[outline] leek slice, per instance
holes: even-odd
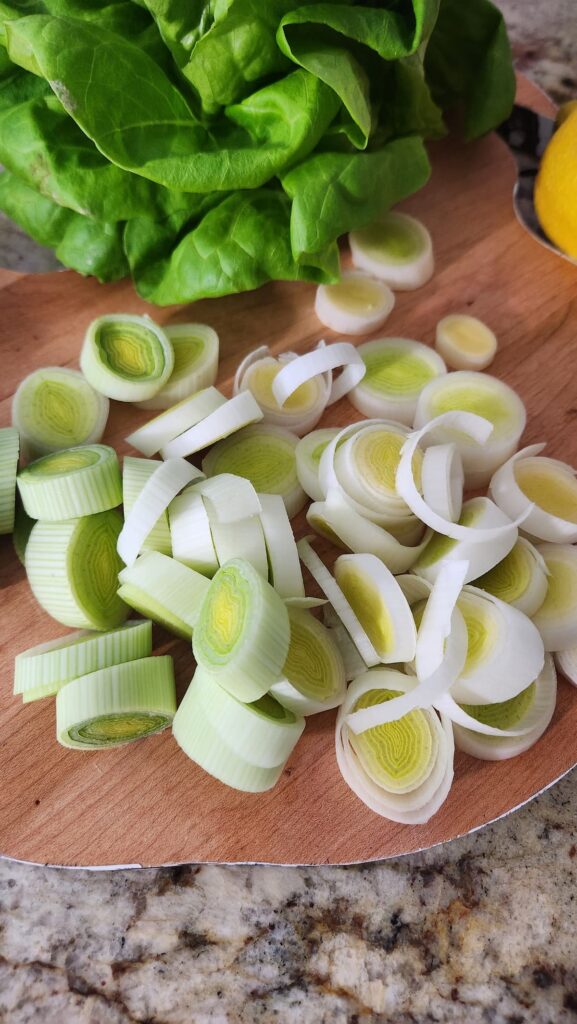
[[[410,608],[394,576],[374,554],[357,554],[340,555],[335,562],[334,573],[337,582],[370,640],[382,663],[387,664],[413,660],[416,648],[416,628]]]
[[[279,406],[283,407],[299,388],[320,375],[331,373],[336,369],[343,370],[336,380],[332,379],[330,392],[327,404],[332,405],[343,397],[362,380],[366,371],[365,366],[355,347],[347,342],[337,342],[330,345],[320,343],[314,350],[290,360],[286,361],[275,377],[272,383],[272,392]]]
[[[147,456],[154,455],[175,438],[226,404],[226,398],[215,388],[210,386],[182,400],[148,422],[125,438],[127,442]]]
[[[153,474],[162,464],[159,460],[142,459],[125,455],[123,462],[123,497],[124,515],[127,517],[146,483]],[[163,511],[141,545],[143,550],[157,550],[166,555],[172,555],[171,538],[167,512]]]
[[[212,537],[209,518],[202,496],[189,487],[169,503],[168,512],[173,557],[198,572],[210,577],[217,571],[219,565]]]
[[[470,530],[473,538],[457,540],[435,532],[413,565],[413,571],[431,582],[436,579],[446,561],[466,560],[469,564],[464,583],[468,583],[487,572],[504,559],[512,550],[517,540],[518,532],[517,528],[499,508],[488,498],[481,496],[469,500],[464,503],[459,521],[459,525]],[[501,532],[489,543],[477,543],[474,539],[474,531],[501,527]]]
[[[546,651],[556,652],[574,647],[577,643],[577,548],[571,545],[551,544],[540,544],[537,549],[544,561],[548,572],[547,589],[544,601],[533,616],[533,621],[541,635]]]
[[[258,424],[247,427],[215,445],[203,459],[202,468],[207,477],[224,473],[235,474],[251,481],[256,491],[281,496],[285,503],[288,514],[291,518],[300,512],[306,503],[306,495],[298,480],[296,462],[296,449],[299,442],[297,435],[285,429],[267,424]]]
[[[12,537],[13,545],[18,558],[23,566],[25,563],[25,553],[31,531],[36,521],[27,515],[21,504],[19,497],[17,497],[14,527]]]
[[[340,652],[344,665],[346,682],[349,682],[366,671],[368,667],[360,655],[347,630],[330,604],[326,603],[323,608],[323,621]]]
[[[242,392],[226,402],[195,425],[186,430],[162,447],[161,454],[164,459],[189,456],[236,432],[242,428],[263,418],[261,410],[250,392]]]
[[[297,476],[301,486],[308,496],[314,501],[323,501],[324,494],[319,481],[319,468],[321,456],[328,445],[336,436],[339,432],[339,428],[322,428],[312,431],[300,439],[295,450]]]
[[[171,343],[162,329],[150,317],[127,314],[111,314],[102,316],[92,321],[86,332],[80,356],[81,370],[94,389],[107,397],[126,402],[140,402],[151,398],[167,384],[174,367],[174,355]]]
[[[322,324],[340,334],[363,335],[382,326],[392,311],[395,303],[395,296],[387,284],[357,271],[342,272],[340,281],[335,284],[318,286],[315,299],[315,313]]]
[[[118,553],[128,567],[134,563],[145,541],[161,515],[165,512],[173,498],[190,482],[202,475],[199,470],[183,459],[174,458],[158,465],[147,480],[125,517],[125,522],[118,540]]]
[[[51,367],[37,370],[25,377],[14,394],[12,405],[12,420],[20,435],[22,451],[26,458],[35,458],[45,454],[78,445],[99,442],[105,429],[109,411],[109,400],[95,390],[79,371],[61,367]]]
[[[240,559],[233,559],[220,568],[213,579],[203,602],[193,638],[193,651],[198,664],[204,668],[215,673],[218,683],[240,700],[247,702],[259,699],[280,676],[289,649],[290,631],[288,612],[281,598],[261,575],[247,562]]]
[[[221,524],[214,522],[211,525],[212,538],[219,564],[222,565],[234,558],[239,558],[249,562],[264,579],[268,580],[269,574],[269,568],[264,533],[260,516],[251,516],[246,518],[236,521],[232,527],[228,524]]]
[[[25,563],[28,580],[35,597],[44,610],[59,622],[72,627],[94,629],[102,631],[112,629],[122,624],[129,614],[129,608],[117,594],[117,579],[122,563],[117,551],[117,542],[122,526],[121,516],[113,509],[89,516],[58,522],[38,521],[32,529],[26,549]]]
[[[416,709],[396,721],[373,727],[357,737],[351,733],[347,724],[349,714],[400,696],[414,688],[415,682],[398,671],[380,668],[370,670],[351,684],[338,714],[336,726],[336,754],[338,766],[347,785],[374,812],[391,820],[407,824],[425,823],[434,815],[448,795],[453,779],[454,740],[450,722],[431,709]]]
[[[545,445],[534,445],[520,451],[496,471],[490,482],[490,492],[493,499],[509,517],[524,516],[523,531],[533,538],[554,543],[577,543],[577,484],[574,468],[567,464],[547,457],[538,457]]]
[[[276,378],[287,363],[298,358],[295,353],[285,352],[277,360],[267,346],[263,346],[248,355],[241,363],[236,373],[233,390],[235,395],[246,390],[250,391],[262,410],[264,421],[272,425],[289,429],[299,436],[307,433],[318,423],[328,402],[331,388],[331,374],[321,375],[307,381],[299,387],[281,407],[274,396],[273,387]]]
[[[473,436],[464,436],[457,425],[454,433],[444,439],[455,442],[462,457],[466,486],[472,488],[483,487],[487,485],[493,473],[514,454],[526,424],[526,411],[522,401],[515,391],[501,380],[487,374],[462,370],[438,377],[427,384],[419,396],[415,417],[414,426],[418,430],[445,413],[460,411],[473,413],[490,422],[493,427],[490,438],[479,443]]]
[[[209,587],[209,579],[172,558],[158,552],[150,551],[140,556],[133,565],[125,568],[119,573],[119,596],[130,606],[182,638],[190,640],[199,616],[201,606]]]
[[[454,723],[453,729],[457,748],[475,757],[485,760],[501,760],[513,757],[531,748],[544,733],[552,719],[556,703],[557,681],[553,659],[547,655],[541,672],[535,681],[533,700],[527,712],[523,715],[524,693],[519,694],[517,706],[507,708],[505,721],[510,723],[515,711],[521,715],[515,722],[518,735],[486,735]],[[536,722],[529,731],[522,731],[530,716]],[[496,720],[499,721],[499,709],[497,705]],[[489,710],[495,714],[493,705]],[[479,709],[473,709],[477,715]]]
[[[262,508],[260,500],[253,484],[245,478],[226,473],[222,473],[194,484],[191,490],[202,495],[209,515],[210,523],[227,524],[235,523],[248,517],[260,515]]]
[[[349,236],[353,265],[377,277],[396,290],[412,290],[420,287],[430,280],[434,271],[434,261],[432,241],[429,232],[419,220],[404,213],[390,211],[377,221],[366,227],[352,231]]]
[[[122,480],[116,452],[110,446],[94,444],[77,447],[49,454],[31,463],[21,471],[18,477],[18,487],[25,511],[32,518],[46,520],[64,520],[92,514],[114,508],[122,503]]]
[[[20,443],[18,431],[14,428],[9,427],[0,429],[0,535],[12,533],[14,528],[16,497],[16,482]]]
[[[77,631],[64,637],[38,645],[18,654],[15,659],[14,672],[14,695],[21,694],[24,702],[56,694],[63,685],[78,677],[113,665],[146,657],[152,653],[152,630],[150,621],[130,620],[115,630],[104,633],[94,633],[87,631]]]
[[[555,652],[554,659],[556,667],[573,686],[577,686],[577,646],[559,652]]]
[[[262,506],[260,521],[264,537],[270,570],[270,581],[278,594],[285,599],[304,598],[305,594],[299,556],[293,532],[282,496],[273,494],[260,494],[259,498]]]
[[[421,485],[425,502],[438,514],[449,521],[456,522],[461,517],[464,483],[464,473],[461,458],[455,444],[432,445],[425,450],[421,470]]]
[[[416,410],[419,394],[429,381],[447,372],[443,359],[432,348],[417,341],[401,337],[390,337],[371,340],[361,344],[357,350],[366,368],[366,375],[348,395],[350,401],[359,412],[368,417],[380,417],[397,421],[412,427]]]
[[[497,339],[493,331],[479,319],[466,314],[456,313],[442,318],[437,325],[435,346],[450,368],[457,370],[467,370],[482,371],[493,362],[497,349]]]
[[[342,703],[346,690],[345,665],[338,646],[328,630],[309,611],[289,606],[288,610],[290,623],[290,644],[283,670],[283,678],[272,685],[270,692],[284,706],[296,714],[310,715],[337,707]]]
[[[547,579],[548,571],[540,552],[525,538],[519,537],[509,554],[490,570],[475,580],[475,586],[491,593],[503,601],[512,605],[529,617],[533,617],[543,603],[547,592]]]
[[[165,386],[150,399],[138,403],[140,408],[155,410],[167,409],[198,391],[214,384],[217,376],[219,353],[219,337],[215,330],[208,325],[197,323],[163,324],[163,329],[171,344],[174,355],[174,364],[172,372]]]
[[[119,746],[161,731],[170,725],[176,710],[176,699],[172,657],[167,655],[145,658],[107,667],[80,677],[62,687],[56,695],[56,729],[58,742],[63,746],[75,749],[93,750]]]

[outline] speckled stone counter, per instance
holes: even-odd
[[[562,1024],[577,1021],[577,775],[572,774],[520,811],[478,833],[426,853],[374,865],[345,868],[298,868],[195,866],[167,869],[92,873],[39,868],[0,860],[0,1024],[265,1024],[427,1024]],[[519,66],[560,101],[577,94],[577,4],[572,0],[502,0]],[[5,222],[0,225],[0,262],[46,270],[52,264]]]

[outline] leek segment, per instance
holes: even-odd
[[[168,409],[189,396],[214,384],[217,375],[219,352],[219,339],[215,330],[207,325],[196,323],[179,323],[170,325],[164,324],[163,329],[171,344],[174,356],[173,370],[165,386],[150,399],[138,403],[141,408],[153,410]]]
[[[295,450],[296,468],[298,479],[303,490],[314,501],[323,501],[324,495],[319,480],[319,468],[321,456],[327,446],[339,432],[338,428],[322,428],[311,432],[300,439]]]
[[[135,502],[149,479],[162,463],[158,460],[152,460],[125,456],[123,462],[123,471],[122,478],[124,514],[126,519],[129,514]],[[155,550],[167,555],[172,555],[171,536],[167,512],[163,510],[145,538],[141,547],[141,551]]]
[[[507,603],[512,605],[529,617],[534,616],[544,602],[547,591],[547,568],[538,550],[525,538],[519,537],[509,554],[490,570],[475,580],[475,586],[490,593]]]
[[[122,503],[122,481],[116,451],[107,445],[83,445],[47,455],[31,463],[21,471],[18,477],[18,487],[25,511],[31,518],[55,521],[81,517],[114,508]]]
[[[434,533],[413,566],[413,571],[431,582],[435,580],[443,565],[448,561],[465,560],[469,563],[465,581],[466,584],[491,569],[505,558],[513,548],[517,540],[518,532],[517,528],[499,508],[489,499],[484,496],[470,499],[464,503],[458,525],[470,530],[470,540],[456,540],[439,533]],[[474,537],[474,531],[493,528],[501,529],[499,535],[490,543],[476,543]]]
[[[200,609],[209,587],[209,582],[203,575],[173,559],[158,552],[147,552],[139,557],[134,564],[123,569],[118,576],[120,584],[118,595],[131,607],[164,626],[170,631],[190,641],[200,613]]]
[[[548,574],[546,595],[543,602],[533,617],[533,621],[540,633],[547,651],[555,652],[570,649],[577,644],[577,549],[573,545],[549,544],[540,544],[537,549],[545,563]]]
[[[479,319],[465,314],[449,314],[437,323],[435,344],[438,351],[451,369],[481,371],[491,364],[497,351],[497,339],[493,331]]]
[[[212,536],[209,517],[202,496],[193,489],[188,487],[169,504],[168,514],[173,557],[201,574],[212,577],[218,568],[219,564]]]
[[[438,376],[446,373],[446,367],[441,357],[429,347],[419,342],[404,338],[391,337],[373,340],[362,344],[357,350],[366,367],[366,374],[359,384],[350,392],[348,398],[358,411],[368,417],[380,417],[397,421],[412,427],[417,405],[418,396],[428,382]]]
[[[278,360],[271,355],[268,348],[257,350],[242,363],[235,378],[235,394],[248,390],[260,407],[264,421],[269,424],[290,430],[299,436],[308,433],[320,420],[328,401],[330,390],[330,382],[321,375],[308,380],[299,386],[281,407],[273,392],[275,379],[288,361],[288,354]]]
[[[349,392],[363,377],[365,373],[364,364],[355,347],[350,342],[335,342],[329,346],[322,340],[315,349],[301,356],[285,360],[283,366],[272,382],[272,390],[276,401],[282,408],[302,386],[321,375],[331,381],[330,391],[327,404],[332,405]],[[333,371],[341,369],[341,373],[335,380],[333,377]]]
[[[493,499],[509,517],[523,516],[523,531],[533,539],[556,543],[575,543],[577,539],[577,484],[575,480],[575,471],[570,465],[539,455],[545,445],[535,445],[524,449],[514,455],[494,474],[490,484],[490,492]]]
[[[337,707],[342,703],[346,690],[345,667],[339,648],[327,629],[308,611],[294,607],[288,607],[290,626],[290,644],[281,679],[272,686],[270,692],[283,706],[296,714],[309,715]]]
[[[34,458],[72,446],[99,442],[105,429],[109,411],[109,400],[95,390],[80,372],[60,367],[37,369],[21,381],[12,401],[12,420],[20,435],[22,451],[26,458]]]
[[[382,326],[394,308],[395,297],[388,285],[356,270],[342,273],[339,283],[329,285],[320,285],[317,289],[315,300],[315,313],[322,324],[338,333],[358,336],[365,334]]]
[[[210,386],[187,397],[163,412],[126,437],[127,442],[147,456],[153,455],[185,431],[191,428],[226,404],[226,400],[219,390]]]
[[[9,427],[0,429],[0,535],[12,533],[14,529],[16,498],[16,482],[20,443],[18,432],[15,428]]]
[[[125,522],[118,539],[118,552],[128,567],[134,563],[147,538],[173,499],[188,483],[202,475],[199,470],[183,459],[171,459],[156,466],[135,499],[129,511],[125,513]]]
[[[245,427],[262,419],[263,415],[258,405],[250,393],[241,393],[227,401],[190,428],[185,430],[161,448],[162,459],[166,459],[190,456]]]
[[[410,661],[414,658],[416,647],[416,629],[410,608],[392,573],[375,556],[366,554],[340,555],[335,564],[334,571],[337,582],[370,640],[382,663],[392,663]]]
[[[273,494],[260,494],[259,498],[261,505],[260,523],[264,537],[268,561],[270,582],[278,594],[285,599],[305,599],[305,593],[299,556],[293,532],[282,496]]]
[[[434,271],[434,260],[431,236],[423,224],[414,217],[395,211],[390,211],[376,222],[350,233],[349,239],[354,266],[380,279],[396,290],[412,290],[420,287],[430,280]]]
[[[171,375],[174,367],[174,353],[169,340],[164,331],[147,316],[122,314],[100,316],[90,324],[86,333],[80,357],[80,366],[86,378],[96,391],[110,398],[126,402],[138,402],[150,399],[165,386]]]

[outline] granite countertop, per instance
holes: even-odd
[[[201,866],[92,873],[36,867],[0,860],[0,1024],[129,1024],[265,1024],[289,1021],[311,1024],[424,1024],[429,1021],[462,1024],[561,1024],[577,1021],[577,775],[573,773],[521,810],[478,833],[424,853],[368,866],[307,868]],[[509,24],[518,66],[559,101],[577,94],[577,73],[573,67],[577,45],[577,6],[573,0],[500,0]],[[0,262],[43,269],[45,255],[35,255],[6,221],[0,225]]]

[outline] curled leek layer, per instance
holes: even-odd
[[[75,749],[94,750],[122,745],[161,731],[170,725],[176,710],[176,700],[172,658],[167,656],[145,658],[107,667],[80,677],[62,687],[56,695],[56,723],[57,739],[61,745]]]
[[[331,386],[327,405],[333,404],[350,391],[365,375],[365,367],[355,347],[350,342],[336,342],[330,345],[321,340],[315,349],[293,359],[286,359],[282,367],[272,382],[272,391],[277,402],[282,408],[298,390],[301,386],[321,375],[331,378]],[[335,380],[332,373],[336,370],[341,370],[340,374]]]
[[[454,522],[459,520],[462,509],[464,482],[464,474],[461,457],[454,443],[429,446],[424,452],[421,473],[421,484],[425,503],[444,519]]]
[[[497,351],[497,339],[493,331],[482,321],[469,315],[457,313],[448,315],[439,321],[436,330],[436,348],[451,369],[481,371],[491,364]]]
[[[481,496],[465,502],[458,522],[460,526],[471,530],[472,540],[462,539],[456,540],[439,533],[434,533],[413,565],[413,571],[431,582],[435,580],[446,561],[465,560],[469,562],[465,583],[470,582],[491,569],[505,558],[515,545],[518,534],[517,528],[508,518],[490,499]],[[503,528],[491,543],[477,543],[474,539],[474,531],[493,528]]]
[[[493,500],[511,517],[523,516],[523,531],[533,538],[553,543],[575,543],[577,539],[577,485],[574,468],[567,464],[539,455],[545,445],[533,445],[517,453],[496,472],[491,480],[490,491]]]
[[[174,355],[174,364],[172,372],[165,386],[150,399],[138,403],[141,408],[152,410],[168,409],[198,391],[214,384],[217,375],[219,352],[219,339],[215,330],[209,326],[197,323],[179,323],[171,325],[164,324],[163,329],[171,344]]]
[[[364,342],[357,350],[366,368],[366,374],[360,382],[349,394],[349,400],[359,412],[368,417],[380,417],[400,422],[412,428],[419,395],[429,381],[448,372],[440,355],[428,346],[410,339],[399,337],[387,337]]]
[[[541,635],[546,651],[557,652],[577,646],[577,548],[568,544],[540,544],[537,549],[545,563],[548,574],[545,599],[533,617],[533,621]]]
[[[119,575],[120,586],[118,592],[120,598],[133,608],[177,635],[190,640],[199,615],[202,602],[208,590],[209,582],[204,576],[179,562],[158,552],[147,552],[139,557],[134,564],[122,570]]]
[[[193,652],[199,666],[215,674],[217,682],[240,700],[247,702],[259,699],[281,675],[288,651],[290,638],[290,627],[287,609],[282,599],[259,573],[247,562],[240,559],[233,559],[219,569],[211,582],[201,608],[193,639]]]
[[[526,538],[519,537],[512,549],[501,561],[490,570],[475,580],[475,586],[492,594],[501,600],[512,605],[529,617],[534,616],[544,602],[547,591],[547,582],[548,570],[541,554]]]
[[[261,506],[260,522],[266,547],[270,581],[276,592],[285,599],[305,599],[304,585],[297,546],[284,502],[280,495],[270,494],[259,494]]]
[[[12,533],[14,529],[15,515],[17,470],[20,444],[18,432],[15,428],[9,427],[0,429],[0,535]]]
[[[410,661],[414,658],[416,647],[416,629],[410,607],[395,577],[376,556],[368,554],[341,555],[335,562],[334,573],[337,582],[374,647],[381,663],[394,663]]]
[[[209,517],[202,495],[189,487],[171,501],[168,510],[173,557],[201,574],[212,577],[217,570],[219,564],[212,536]]]
[[[349,714],[393,699],[411,690],[416,683],[400,672],[390,669],[374,668],[352,681],[338,715],[336,726],[336,754],[338,766],[345,781],[357,796],[374,812],[388,819],[407,824],[425,823],[436,813],[448,795],[453,778],[454,740],[450,722],[431,708],[414,710],[396,720],[369,729],[358,735],[352,733],[347,723]]]
[[[32,529],[26,549],[25,564],[29,583],[36,599],[48,614],[65,625],[82,629],[109,630],[121,625],[128,616],[129,608],[117,593],[118,574],[122,567],[122,562],[117,552],[117,542],[122,526],[122,518],[114,509],[92,515],[60,522],[38,521]]]
[[[360,655],[350,635],[339,617],[328,602],[323,606],[323,621],[340,652],[344,665],[346,683],[367,671],[368,667]]]
[[[282,679],[274,683],[270,692],[283,706],[300,715],[310,715],[339,706],[344,698],[346,689],[345,666],[339,647],[328,629],[324,626],[307,610],[289,606],[288,611],[290,623],[290,645],[284,666]]]
[[[116,452],[110,446],[93,444],[77,447],[49,454],[31,463],[21,471],[18,477],[18,487],[25,511],[31,518],[44,520],[66,520],[105,511],[122,504],[122,480]]]
[[[298,386],[283,403],[279,403],[274,393],[275,381],[281,372],[290,362],[297,361],[299,357],[292,353],[284,353],[277,360],[266,345],[251,353],[242,361],[235,376],[234,387],[235,395],[244,391],[250,392],[260,408],[265,422],[269,424],[287,429],[299,436],[307,434],[319,421],[329,400],[331,388],[331,374],[320,374],[309,378]]]
[[[387,284],[358,271],[348,271],[341,274],[341,279],[335,284],[318,286],[315,300],[315,313],[322,324],[340,334],[359,335],[367,334],[382,326],[394,308],[395,296]]]
[[[125,456],[123,462],[122,482],[124,515],[127,517],[148,480],[162,464],[159,460],[145,459]],[[167,513],[163,510],[142,543],[141,551],[156,550],[169,556],[172,554],[171,537]]]
[[[412,290],[422,286],[431,278],[434,271],[434,260],[431,236],[423,224],[414,217],[395,211],[390,211],[373,224],[349,233],[349,239],[354,266],[384,281],[396,290]]]
[[[129,511],[125,511],[125,522],[118,539],[118,553],[128,567],[134,563],[146,540],[162,515],[165,514],[170,503],[183,488],[203,474],[184,459],[175,458],[155,465],[153,471],[136,497]]]
[[[127,442],[147,456],[153,455],[182,433],[197,424],[226,403],[226,400],[219,390],[210,386],[187,397],[154,418],[132,433],[126,438]]]
[[[24,702],[54,695],[67,683],[76,678],[110,666],[146,657],[152,653],[152,634],[150,621],[131,620],[115,630],[103,633],[94,633],[87,631],[78,631],[61,638],[31,648],[16,655],[14,670],[14,694],[21,694]]]
[[[250,393],[241,393],[224,403],[193,426],[183,432],[162,447],[161,454],[163,459],[190,456],[245,427],[263,418],[261,410]]]
[[[27,458],[33,458],[76,445],[89,444],[100,441],[106,425],[109,411],[109,400],[95,390],[82,374],[75,370],[59,367],[38,369],[23,379],[14,395],[12,406],[12,420],[20,435],[22,450]]]
[[[140,402],[151,398],[165,386],[172,373],[174,365],[174,354],[170,341],[164,332],[150,317],[125,314],[113,314],[99,317],[90,324],[86,333],[80,357],[80,366],[86,378],[96,391],[110,398],[125,402]]]
[[[220,566],[224,564],[235,557],[248,561],[262,577],[268,580],[269,574],[269,567],[264,533],[260,516],[250,516],[235,522],[233,526],[215,522],[211,523],[211,531],[215,550]]]
[[[311,432],[300,439],[295,450],[297,476],[301,486],[308,496],[314,501],[323,501],[324,494],[319,481],[319,468],[321,456],[328,445],[336,436],[339,432],[338,428],[321,428]]]

